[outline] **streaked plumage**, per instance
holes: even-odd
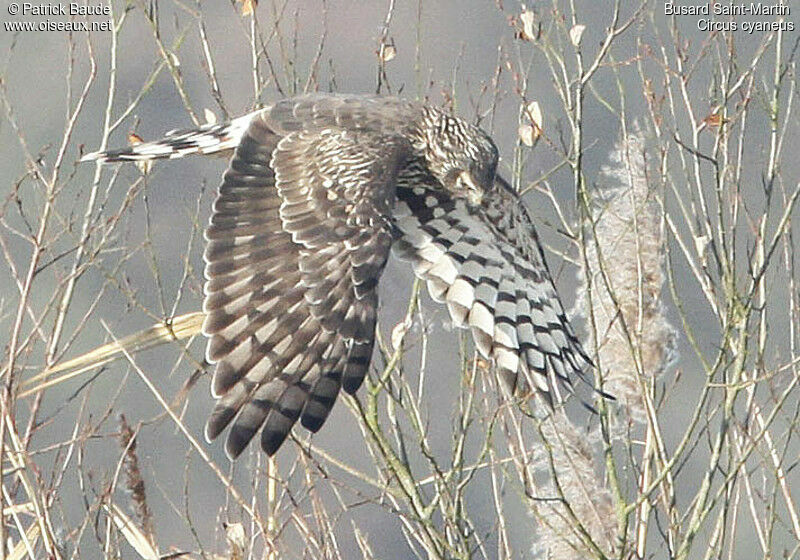
[[[233,150],[207,229],[204,335],[208,336],[207,359],[216,365],[211,389],[218,400],[206,427],[207,438],[214,439],[230,424],[225,448],[229,456],[236,458],[260,429],[263,450],[275,453],[297,420],[313,432],[323,425],[341,388],[353,394],[362,382],[372,357],[378,300],[376,287],[392,246],[399,257],[412,262],[416,276],[425,280],[432,298],[446,304],[455,325],[471,330],[478,352],[492,360],[511,387],[530,386],[550,399],[560,400],[559,387],[571,388],[570,376],[580,375],[589,362],[568,322],[546,266],[533,224],[523,204],[505,181],[495,174],[498,153],[490,138],[479,129],[436,108],[395,98],[346,95],[316,95],[287,99],[229,123],[171,134],[161,141],[86,156],[84,160],[138,161]]]

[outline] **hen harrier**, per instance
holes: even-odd
[[[363,382],[373,350],[378,298],[376,287],[392,246],[401,259],[412,261],[415,274],[426,282],[433,300],[446,303],[455,326],[470,329],[478,352],[492,361],[511,387],[529,386],[550,400],[560,400],[559,386],[571,390],[571,375],[580,376],[589,362],[564,313],[529,215],[513,189],[495,173],[499,154],[492,140],[478,128],[435,107],[396,98],[349,95],[311,95],[281,101],[231,122],[171,133],[163,139],[123,149],[89,154],[82,159],[106,162],[139,161],[230,151],[233,155],[218,192],[206,236],[204,322],[208,361],[216,364],[211,390],[217,402],[204,431],[211,441],[232,423],[224,448],[231,458],[237,457],[260,429],[263,451],[274,455],[298,419],[311,432],[321,429],[341,388],[353,394]]]

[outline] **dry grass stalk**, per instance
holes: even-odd
[[[676,332],[667,320],[662,299],[662,287],[664,283],[662,240],[659,210],[653,198],[649,181],[642,133],[637,129],[617,143],[610,157],[611,163],[601,171],[607,185],[595,191],[593,217],[595,242],[588,242],[587,257],[591,277],[581,274],[580,299],[576,307],[595,317],[596,329],[589,332],[589,348],[597,347],[605,390],[615,396],[630,418],[643,423],[646,417],[643,391],[647,390],[649,380],[657,376],[676,359]],[[589,289],[594,293],[590,302],[587,294]]]
[[[534,550],[540,557],[555,560],[579,560],[604,556],[615,557],[616,518],[611,494],[598,475],[593,461],[593,438],[572,423],[562,409],[551,414],[539,424],[539,432],[542,441],[532,445],[534,469],[541,472],[544,482],[538,485],[537,491],[539,496],[548,498],[536,502],[534,513],[539,523]]]
[[[120,414],[120,428],[119,441],[124,453],[123,458],[123,470],[125,477],[125,486],[130,493],[142,530],[152,544],[155,544],[152,515],[147,503],[145,488],[145,483],[140,470],[136,448],[136,433],[128,423],[124,414]]]

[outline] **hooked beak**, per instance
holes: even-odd
[[[481,204],[483,195],[483,189],[478,185],[469,171],[462,171],[459,175],[458,179],[467,191],[467,198],[470,204],[477,206]]]

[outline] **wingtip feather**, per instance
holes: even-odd
[[[96,161],[100,161],[104,157],[105,153],[101,151],[97,151],[82,155],[82,156],[79,160],[80,163],[87,162]]]

